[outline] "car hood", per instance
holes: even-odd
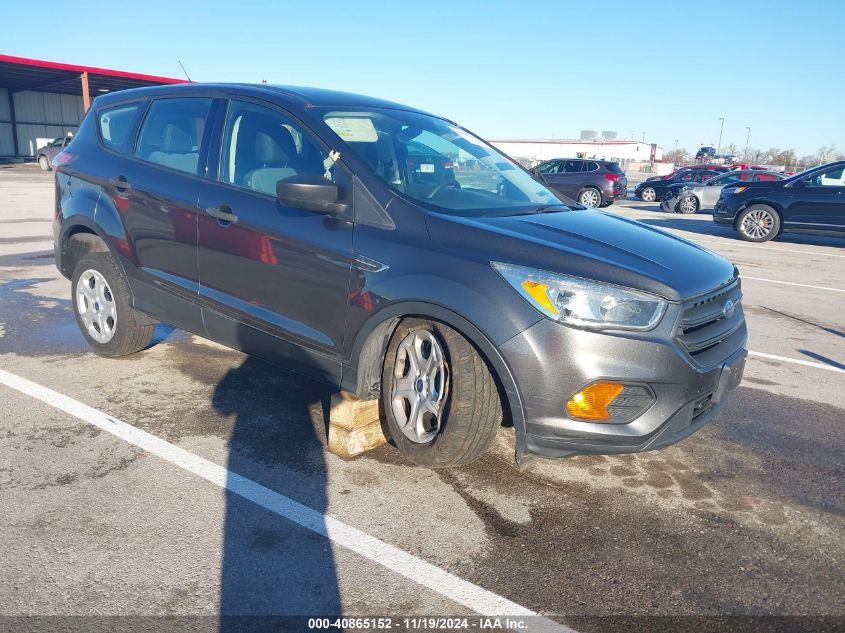
[[[430,236],[439,246],[460,251],[474,257],[526,266],[616,284],[649,292],[677,301],[701,294],[729,282],[737,274],[733,264],[715,253],[688,241],[642,223],[595,210],[570,210],[559,212],[516,216],[468,218],[432,214],[426,219]],[[475,231],[457,230],[455,224],[461,224]]]

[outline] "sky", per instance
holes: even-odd
[[[0,53],[181,78],[180,59],[194,81],[262,82],[330,88],[375,96],[420,108],[456,121],[487,139],[577,138],[582,129],[617,131],[622,138],[644,138],[669,150],[677,145],[693,152],[703,145],[718,145],[721,117],[725,118],[722,147],[733,143],[743,152],[749,125],[751,148],[794,148],[799,157],[831,144],[845,152],[845,0],[639,1],[635,0],[461,1],[428,0],[417,2],[362,0],[181,2],[173,0],[57,2],[11,0],[3,6]]]

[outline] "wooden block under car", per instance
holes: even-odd
[[[341,392],[331,395],[328,440],[329,451],[339,456],[346,458],[352,457],[377,447],[387,442],[382,430],[379,414],[379,400],[362,400],[348,393]]]

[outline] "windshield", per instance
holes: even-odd
[[[395,191],[428,207],[462,216],[503,215],[539,211],[547,207],[563,205],[562,198],[535,180],[519,166],[482,140],[464,129],[436,117],[397,109],[368,108],[325,112],[323,120],[373,172]]]

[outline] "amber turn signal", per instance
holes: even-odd
[[[616,383],[597,382],[588,386],[573,395],[566,405],[566,409],[570,417],[598,421],[607,421],[611,417],[607,408],[624,389],[624,385]]]

